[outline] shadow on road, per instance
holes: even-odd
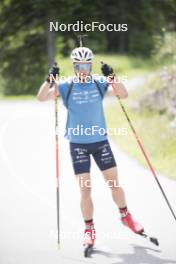
[[[159,253],[161,252],[160,250],[156,250],[148,247],[144,247],[135,245],[132,245],[134,250],[134,253],[130,254],[116,254],[109,252],[96,249],[92,252],[92,256],[94,254],[99,254],[104,256],[108,258],[120,258],[121,260],[117,262],[114,262],[113,260],[112,264],[146,264],[167,264],[176,263],[176,260],[166,259],[158,257],[149,253],[148,254],[148,250]]]

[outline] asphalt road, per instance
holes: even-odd
[[[90,259],[84,259],[82,249],[82,240],[84,225],[81,216],[79,205],[79,190],[72,170],[67,141],[63,137],[63,131],[65,116],[65,111],[61,105],[59,112],[61,133],[59,137],[60,155],[60,198],[61,246],[58,251],[57,244],[56,211],[56,196],[55,157],[54,118],[54,106],[53,102],[40,103],[36,101],[18,101],[14,102],[0,101],[0,108],[0,264],[39,264],[60,263],[65,264],[84,263],[155,264],[163,264],[176,263],[176,224],[150,172],[142,167],[134,160],[122,152],[111,142],[113,150],[117,160],[121,184],[125,189],[129,207],[136,219],[142,223],[149,234],[158,237],[161,246],[157,247],[148,241],[132,233],[120,223],[118,210],[112,201],[110,193],[101,175],[93,161],[92,166],[93,196],[95,211],[94,219],[97,232],[96,250]],[[160,175],[159,178],[166,192],[171,203],[176,211],[176,183]]]

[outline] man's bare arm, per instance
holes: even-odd
[[[56,61],[50,69],[48,73],[48,75],[45,82],[42,84],[39,90],[37,95],[37,99],[40,101],[45,101],[56,98],[55,97],[55,89],[57,89],[57,96],[59,96],[57,86],[58,88],[57,77],[59,74],[59,66],[58,68]],[[54,88],[50,88],[50,83],[51,79],[54,82],[53,87]]]
[[[117,78],[118,77],[114,78],[113,80],[111,79],[109,79],[109,84],[113,91],[113,94],[120,97],[122,99],[124,99],[128,97],[128,93],[126,88],[123,83],[119,82]]]
[[[113,89],[113,91],[115,95],[120,97],[121,98],[126,98],[128,97],[128,93],[124,85],[122,84],[124,83],[119,82],[119,81],[115,75],[112,67],[109,65],[102,62],[101,61],[102,67],[101,65],[101,70],[104,76],[106,76],[108,79],[107,80],[109,84]]]
[[[128,97],[128,93],[126,87],[122,84],[124,83],[118,82],[117,80],[111,84],[113,87],[113,91],[115,95],[121,97],[119,98],[124,99]]]
[[[56,98],[55,97],[55,90],[54,86],[53,88],[50,88],[50,85],[46,80],[41,86],[39,90],[37,95],[37,99],[40,101],[46,101],[52,99]],[[58,92],[57,90],[57,95],[59,95]],[[53,84],[56,85],[58,84]]]

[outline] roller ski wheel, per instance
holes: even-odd
[[[152,237],[148,236],[144,231],[137,234],[139,234],[139,235],[145,238],[155,245],[158,246],[159,246],[159,242],[157,238],[156,237]]]
[[[88,258],[88,256],[89,258],[91,254],[93,249],[93,245],[91,245],[87,244],[89,245],[84,245],[84,257]]]

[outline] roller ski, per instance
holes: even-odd
[[[130,229],[135,233],[147,239],[151,242],[157,246],[159,246],[159,243],[157,238],[148,236],[145,232],[144,229],[144,227],[139,223],[135,221],[134,220],[132,216],[128,211],[126,208],[124,209],[120,209],[121,216],[121,220],[123,224],[124,225],[128,227]]]
[[[83,243],[84,249],[84,257],[89,257],[92,252],[94,245],[96,237],[96,233],[94,228],[95,227],[91,226],[87,228],[86,227],[84,234],[84,239]]]

